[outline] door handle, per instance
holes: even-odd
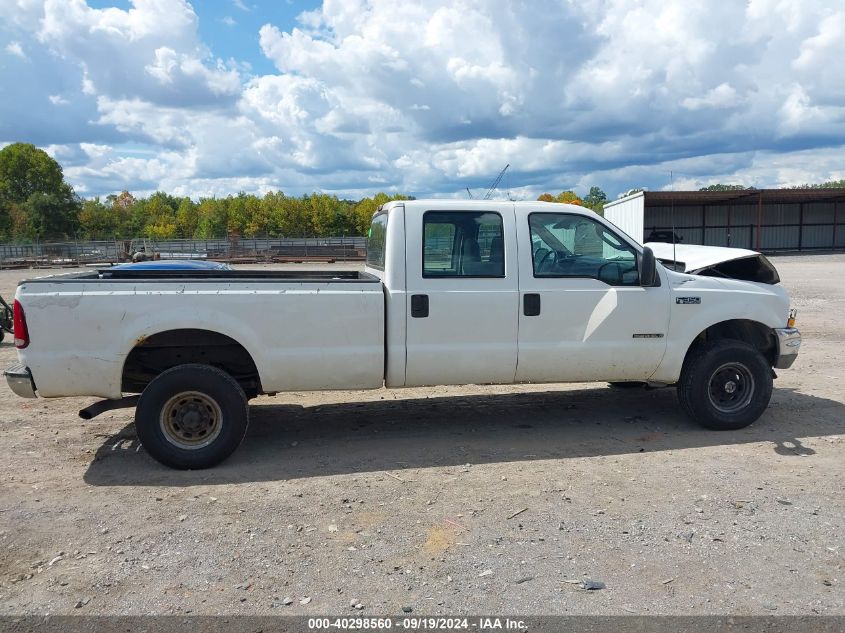
[[[428,295],[411,295],[411,316],[414,318],[424,318],[429,316],[429,299]]]
[[[534,293],[526,293],[524,296],[524,316],[538,316],[541,311],[541,301],[540,294]]]

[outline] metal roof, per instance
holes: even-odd
[[[725,191],[644,191],[644,206],[664,206],[672,204],[677,206],[692,205],[696,206],[714,204],[760,204],[828,202],[845,202],[845,188],[815,189],[802,188],[798,189],[760,189]]]

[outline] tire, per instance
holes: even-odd
[[[691,351],[684,364],[677,387],[678,396],[682,409],[694,420],[706,428],[717,430],[735,430],[748,426],[760,417],[769,404],[772,392],[772,369],[766,358],[754,347],[744,342],[731,339],[719,339]]]
[[[227,373],[215,367],[199,364],[187,364],[172,368],[162,373],[150,382],[141,395],[136,409],[135,420],[137,434],[146,451],[160,463],[175,469],[202,469],[214,466],[228,458],[240,444],[247,430],[249,414],[246,395],[240,385]]]

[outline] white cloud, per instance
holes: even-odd
[[[236,25],[237,23],[235,19],[232,17],[227,15],[220,19],[220,22],[226,25],[227,26],[232,27]]]
[[[424,196],[485,188],[506,163],[511,163],[509,178],[517,195],[599,184],[611,194],[636,186],[663,187],[671,169],[679,173],[678,183],[708,183],[712,180],[751,181],[757,186],[830,179],[840,172],[831,158],[845,146],[845,83],[839,79],[839,64],[845,53],[845,10],[823,1],[731,0],[714,7],[666,0],[538,0],[528,5],[499,0],[328,0],[316,10],[301,14],[294,30],[266,23],[257,34],[261,51],[277,68],[274,73],[254,77],[243,62],[218,60],[198,33],[199,18],[187,0],[133,0],[129,9],[93,9],[83,0],[0,0],[0,10],[11,16],[18,48],[47,67],[44,55],[79,74],[44,85],[41,103],[85,110],[90,146],[109,148],[94,157],[91,147],[48,138],[76,164],[68,172],[89,193],[122,183],[189,194],[282,188],[295,193],[319,188],[352,195],[383,187]],[[154,154],[142,157],[122,148],[141,144]],[[801,158],[801,168],[788,168],[782,157]],[[231,0],[238,11],[253,11],[244,0]],[[0,121],[0,139],[10,134]]]
[[[112,148],[110,146],[102,144],[84,143],[80,143],[80,148],[90,159],[98,159],[108,155],[112,152]]]
[[[165,45],[154,50],[154,62],[144,67],[145,72],[163,85],[174,85],[183,86],[187,83],[200,82],[212,95],[234,95],[240,91],[240,79],[236,70],[226,68],[222,63],[218,63],[217,68],[210,68],[194,56],[179,53]]]
[[[726,83],[722,83],[706,92],[703,97],[687,97],[683,99],[682,104],[685,108],[692,110],[697,110],[705,108],[729,108],[739,104],[739,102],[736,91],[733,87]]]
[[[186,0],[134,0],[131,9],[125,10],[116,8],[96,9],[89,7],[84,0],[44,0],[42,20],[30,25],[38,41],[58,56],[78,64],[89,90],[110,98],[137,98],[159,104],[185,106],[217,104],[224,100],[234,101],[241,89],[238,69],[212,58],[209,51],[198,37],[198,18]]]
[[[18,57],[22,59],[26,59],[27,58],[26,54],[23,49],[21,43],[17,41],[13,41],[6,44],[5,51],[11,55]]]

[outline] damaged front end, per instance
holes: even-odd
[[[655,256],[665,267],[675,271],[704,276],[718,277],[776,285],[780,280],[776,269],[766,257],[760,253],[744,249],[706,246],[657,242],[645,243],[654,252]]]

